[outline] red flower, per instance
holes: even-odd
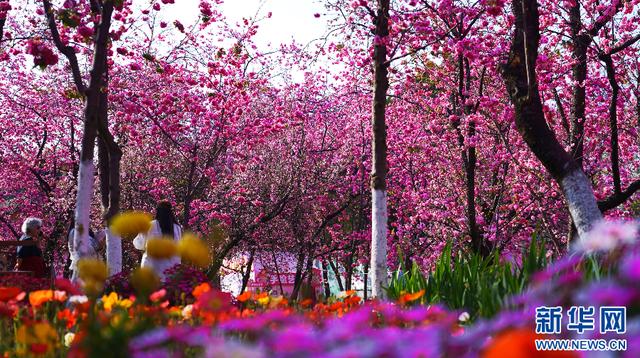
[[[5,302],[15,299],[22,291],[23,290],[17,287],[0,287],[0,301]]]

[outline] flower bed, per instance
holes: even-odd
[[[533,341],[540,338],[627,339],[627,350],[618,354],[624,357],[640,357],[640,246],[630,239],[614,245],[607,254],[574,252],[534,275],[530,288],[509,299],[504,309],[492,318],[469,323],[465,312],[448,310],[439,305],[417,305],[424,292],[404,293],[397,302],[363,301],[351,290],[322,303],[302,302],[292,304],[282,297],[261,293],[244,293],[238,297],[216,290],[206,282],[190,288],[189,299],[176,299],[175,293],[187,289],[179,285],[187,276],[177,279],[177,291],[167,287],[142,295],[147,288],[131,282],[136,295],[124,297],[116,293],[96,294],[91,291],[85,296],[66,280],[57,280],[55,290],[37,290],[27,293],[21,286],[0,288],[0,351],[6,354],[93,356],[165,357],[178,355],[217,357],[235,356],[250,357],[488,357],[577,356],[574,352],[537,352]],[[544,335],[536,333],[536,307],[559,306],[567,310],[572,306],[592,307],[596,310],[604,306],[625,306],[627,315],[626,332],[600,334],[595,330],[580,334],[566,330],[558,334]],[[188,269],[178,266],[174,271],[186,274]]]

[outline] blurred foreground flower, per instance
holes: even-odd
[[[209,249],[205,243],[193,234],[185,234],[178,244],[178,251],[182,259],[183,260],[196,266],[202,268],[207,268],[211,263],[211,255]]]
[[[140,267],[133,272],[131,276],[131,284],[139,295],[142,297],[147,297],[151,293],[155,291],[159,288],[161,283],[159,278],[151,268],[145,267]]]
[[[149,213],[138,211],[130,211],[128,212],[122,213],[114,217],[111,222],[110,229],[113,233],[123,238],[132,239],[136,234],[148,232],[151,227],[151,222],[153,218]]]
[[[514,329],[501,333],[493,339],[489,346],[482,355],[483,358],[501,358],[505,356],[523,358],[535,357],[550,358],[564,358],[577,357],[576,353],[565,351],[537,351],[535,344],[535,339],[543,338],[530,329],[522,328],[524,329]]]
[[[6,302],[15,299],[22,291],[22,289],[18,287],[0,287],[0,302]]]
[[[167,259],[172,257],[177,254],[177,246],[174,240],[169,238],[155,238],[147,241],[146,248],[147,255],[150,257],[160,259]]]
[[[632,244],[637,240],[638,234],[638,225],[634,222],[620,222],[603,220],[596,224],[589,233],[580,237],[576,245],[576,250],[588,253],[595,252],[607,252],[626,244]]]
[[[82,286],[85,292],[89,295],[98,295],[102,290],[104,286],[104,283],[108,276],[108,269],[105,263],[99,260],[93,259],[81,259],[78,263],[79,278],[82,280]]]
[[[32,324],[23,324],[17,329],[15,339],[19,346],[18,353],[23,353],[20,355],[45,355],[51,353],[59,345],[59,341],[57,331],[48,322],[39,322]]]

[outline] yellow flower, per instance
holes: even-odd
[[[277,295],[279,296],[272,296],[269,302],[269,308],[272,309],[277,307],[280,303],[284,301],[284,297],[281,295]]]
[[[121,299],[115,292],[111,292],[108,296],[106,295],[103,296],[102,299],[104,309],[108,312],[112,310],[112,308],[117,307],[121,307],[126,309],[132,306],[133,302],[128,299]]]
[[[160,259],[165,259],[170,258],[176,255],[177,251],[177,246],[174,240],[170,238],[155,238],[147,241],[146,248],[146,252],[149,257]]]
[[[93,281],[97,282],[102,283],[107,279],[108,275],[108,269],[105,263],[102,261],[94,259],[80,259],[78,263],[78,274],[81,280],[86,281]]]
[[[149,231],[151,227],[151,222],[153,218],[151,215],[145,212],[137,211],[130,211],[116,215],[112,220],[110,226],[110,230],[115,234],[123,238],[131,239],[140,233],[145,233]]]
[[[265,306],[269,303],[270,299],[271,298],[267,295],[268,296],[259,297],[257,300],[260,305]]]
[[[38,322],[32,325],[24,324],[17,329],[15,338],[17,343],[24,346],[20,351],[29,350],[31,354],[40,354],[45,355],[53,351],[58,346],[59,342],[57,331],[47,322]]]
[[[209,249],[205,243],[194,235],[192,234],[185,234],[178,244],[178,251],[182,259],[183,260],[196,266],[202,268],[207,268],[211,263],[211,254]]]
[[[160,285],[160,280],[153,270],[147,267],[140,267],[133,272],[130,279],[131,284],[138,293],[143,296],[146,296],[157,289]]]

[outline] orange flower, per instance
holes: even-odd
[[[358,304],[361,300],[362,299],[358,296],[350,296],[344,299],[345,304],[350,306]]]
[[[524,328],[514,329],[503,332],[494,338],[489,347],[482,354],[482,358],[499,358],[507,356],[517,358],[532,358],[536,357],[549,358],[563,358],[578,357],[574,352],[562,351],[538,351],[535,346],[535,339],[543,338],[530,329]]]
[[[17,287],[0,287],[0,301],[5,302],[15,299],[22,291],[23,290]]]
[[[243,303],[249,300],[249,298],[250,300],[252,295],[250,291],[246,291],[238,296],[237,295],[237,299],[239,302],[243,302]]]
[[[37,290],[39,291],[34,291],[29,294],[29,300],[30,304],[34,307],[38,307],[43,304],[50,301],[56,301],[63,302],[67,299],[66,292],[62,291],[44,290]]]
[[[301,306],[307,308],[305,307],[309,307],[313,305],[313,300],[309,298],[302,300],[300,303]]]
[[[332,304],[328,307],[329,311],[333,311],[342,310],[344,305],[343,302],[339,302],[339,301]]]
[[[192,292],[193,296],[197,298],[203,294],[211,290],[211,288],[209,284],[205,282],[195,287]]]
[[[425,294],[425,290],[424,289],[414,293],[406,293],[402,294],[398,300],[398,302],[402,305],[415,301],[419,299]]]

